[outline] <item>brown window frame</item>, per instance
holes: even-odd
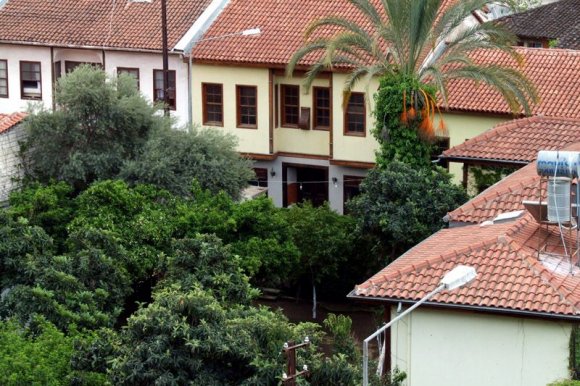
[[[132,75],[136,73],[136,77],[135,78],[137,82],[137,89],[140,90],[140,70],[139,68],[129,67],[117,67],[117,76],[120,74],[127,74]]]
[[[268,169],[266,168],[259,168],[255,167],[257,168],[253,168],[253,170],[255,174],[255,178],[249,181],[250,185],[268,188]]]
[[[298,128],[300,119],[300,86],[296,85],[281,84],[281,96],[280,100],[281,106],[281,127],[288,128]],[[295,105],[288,105],[286,102],[287,90],[291,89],[296,92],[297,104]],[[294,123],[288,122],[286,114],[286,107],[296,108],[296,122]]]
[[[321,130],[328,131],[331,129],[332,121],[332,97],[330,94],[330,87],[313,87],[313,120],[314,130]],[[317,92],[320,90],[324,90],[328,92],[328,107],[319,107]],[[328,125],[324,126],[325,125],[318,125],[318,120],[319,110],[328,110]]]
[[[219,83],[202,83],[202,119],[204,125],[213,126],[217,126],[224,127],[224,117],[223,94],[223,84]],[[220,101],[219,103],[207,101],[207,86],[219,87],[220,91]],[[208,109],[209,105],[219,106],[220,109],[221,121],[209,120],[208,117]]]
[[[20,61],[20,85],[21,99],[26,100],[42,100],[42,67],[41,62],[35,61]],[[24,92],[24,81],[32,81],[28,79],[24,79],[23,72],[23,64],[38,64],[39,68],[38,72],[39,76],[39,80],[31,80],[34,81],[39,82],[40,92],[39,96],[26,96]]]
[[[257,86],[251,85],[236,85],[236,127],[239,128],[253,129],[257,129],[258,121],[258,93]],[[246,88],[253,89],[255,93],[255,104],[253,105],[241,106],[241,94],[240,92],[242,88]],[[242,107],[253,107],[254,109],[255,124],[242,123],[241,118],[242,118],[241,111]]]
[[[347,175],[343,175],[343,214],[348,214],[348,212],[346,206],[347,198],[346,200],[346,195],[347,189],[351,188],[355,188],[359,189],[359,195],[360,193],[360,185],[364,179],[365,177],[361,176]]]
[[[176,109],[176,70],[168,70],[168,85],[167,85],[170,97],[169,109],[175,111]],[[162,77],[161,82],[163,83],[163,69],[153,69],[153,102],[164,102],[164,98],[158,98],[157,95],[158,90],[164,92],[163,88],[156,88],[156,74],[160,72]],[[171,98],[171,91],[173,91],[173,98]],[[173,87],[171,86],[173,82]],[[172,78],[173,76],[173,80],[172,82]]]
[[[0,81],[3,80],[5,81],[6,92],[5,94],[1,94],[0,92],[0,98],[9,98],[9,85],[8,66],[8,61],[5,59],[0,59],[0,63],[4,63],[5,67],[5,78],[1,78],[0,76]]]
[[[361,92],[352,92],[349,98],[349,100],[344,111],[344,125],[343,132],[345,136],[351,136],[366,137],[366,128],[367,124],[366,119],[366,109],[365,94]],[[358,113],[355,115],[362,115],[363,119],[363,132],[357,131],[351,131],[349,127],[349,115],[353,113],[349,111],[351,105],[352,97],[355,96],[362,97],[362,109],[363,109],[362,113]]]

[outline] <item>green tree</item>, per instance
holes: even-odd
[[[174,130],[166,128],[154,132],[142,151],[135,160],[129,160],[124,166],[121,177],[133,183],[145,183],[154,185],[181,196],[191,196],[193,180],[197,180],[202,188],[215,194],[222,190],[235,199],[239,198],[241,190],[246,187],[253,174],[250,161],[242,158],[236,151],[236,139],[232,136],[223,134],[215,130],[200,130],[192,128],[187,130]]]
[[[485,6],[489,0],[474,0],[458,1],[446,8],[442,8],[444,0],[383,0],[377,8],[370,0],[348,0],[364,16],[363,22],[338,17],[330,16],[313,21],[305,31],[306,42],[292,57],[287,67],[287,74],[291,75],[304,57],[315,54],[320,58],[310,69],[304,82],[307,91],[320,72],[337,65],[349,67],[351,71],[345,82],[344,89],[346,98],[357,81],[365,79],[367,86],[374,77],[394,78],[405,86],[395,88],[396,103],[400,108],[390,107],[376,114],[377,127],[374,134],[381,144],[387,147],[385,158],[416,150],[419,139],[408,135],[401,149],[393,151],[387,138],[395,129],[409,125],[423,140],[445,131],[443,126],[436,129],[433,124],[437,109],[435,96],[438,92],[443,102],[447,101],[447,82],[457,78],[470,79],[487,84],[500,93],[513,111],[530,113],[530,102],[538,101],[535,88],[519,70],[490,63],[475,63],[470,56],[477,50],[486,49],[502,51],[520,61],[520,57],[512,46],[517,38],[501,25],[491,22],[466,24],[466,19],[472,17],[472,12]],[[397,119],[401,116],[401,120],[393,125],[386,125],[386,120]],[[420,149],[419,158],[423,157],[424,150]],[[336,32],[328,37],[328,30]]]
[[[144,99],[135,86],[135,81],[131,77],[123,75],[118,78],[109,78],[103,70],[86,65],[80,66],[74,71],[59,79],[55,94],[56,110],[34,110],[24,124],[27,131],[27,137],[22,146],[21,153],[25,173],[28,178],[46,183],[53,179],[70,183],[77,189],[82,189],[95,180],[111,178],[117,175],[124,161],[134,158],[145,142],[151,130],[165,125],[169,123],[156,113],[157,109]]]
[[[441,168],[432,169],[424,168],[416,169],[406,164],[398,162],[393,162],[380,169],[372,169],[361,185],[361,194],[348,203],[349,208],[358,221],[358,226],[361,232],[372,235],[376,237],[379,256],[385,257],[390,260],[398,256],[444,226],[443,217],[449,211],[454,209],[466,201],[467,197],[462,188],[451,183],[450,175]]]
[[[28,327],[24,328],[12,320],[0,321],[0,384],[7,386],[29,385],[34,386],[58,386],[67,384],[66,379],[71,373],[70,359],[73,352],[73,339],[66,336],[51,324],[41,318],[34,318]]]

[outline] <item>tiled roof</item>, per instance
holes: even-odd
[[[537,245],[556,244],[560,237],[556,227],[548,228],[540,226],[527,214],[523,218],[507,223],[483,226],[475,225],[442,230],[415,247],[352,291],[349,297],[412,301],[417,301],[436,288],[444,274],[459,264],[476,267],[478,275],[474,281],[468,285],[450,292],[444,291],[432,298],[431,302],[441,305],[470,307],[497,312],[532,312],[554,317],[571,316],[580,318],[580,275],[572,275],[565,269],[566,259],[555,258],[560,271],[551,269],[538,258]]]
[[[563,48],[576,49],[580,49],[580,1],[576,0],[560,0],[521,13],[510,15],[497,20],[503,23],[514,33],[522,38],[543,39],[559,39],[558,47]]]
[[[522,55],[524,61],[522,71],[536,85],[541,101],[533,110],[533,114],[556,117],[564,117],[580,119],[580,67],[580,51],[557,49],[543,49],[518,47],[517,51]],[[448,106],[451,110],[506,114],[511,112],[508,106],[501,95],[487,86],[470,80],[458,79],[448,82]],[[492,63],[519,68],[514,59],[502,52],[487,50],[477,51],[473,58],[477,63]]]
[[[19,112],[15,113],[9,114],[4,114],[0,113],[0,134],[10,130],[13,127],[22,121],[27,115],[26,113]]]
[[[525,209],[521,201],[528,200],[538,200],[540,195],[540,178],[536,171],[536,163],[534,162],[511,174],[487,189],[471,200],[453,211],[447,214],[447,220],[451,223],[480,223],[487,220],[491,220],[503,213],[521,210]]]
[[[262,32],[259,36],[238,36],[201,42],[197,44],[192,53],[194,60],[205,62],[216,62],[258,64],[282,67],[288,63],[291,57],[304,43],[304,32],[307,26],[312,22],[323,17],[334,16],[342,17],[352,21],[364,29],[371,30],[371,23],[348,0],[302,0],[298,2],[274,0],[262,0],[258,2],[243,0],[232,0],[205,34],[203,38],[210,38],[229,34],[244,30],[248,28],[259,27]],[[313,65],[318,57],[313,54],[308,57],[299,64],[305,66]],[[327,29],[314,36],[331,36],[335,31]],[[442,8],[447,7],[456,0],[444,0]],[[377,5],[381,2],[377,0],[372,0]]]
[[[519,119],[505,122],[482,134],[466,141],[443,152],[443,158],[452,159],[462,159],[485,160],[516,162],[526,164],[536,159],[539,150],[552,150],[561,149],[572,143],[580,142],[580,119],[557,118],[534,116],[534,117]]]
[[[128,0],[60,0],[56,1],[38,0],[8,0],[6,4],[0,8],[0,42],[15,42],[61,46],[90,46],[150,50],[161,50],[161,0],[135,2]],[[170,48],[175,46],[212,0],[167,0],[168,44]]]

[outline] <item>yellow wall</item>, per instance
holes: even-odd
[[[450,147],[458,145],[470,139],[487,131],[496,125],[509,119],[508,117],[487,116],[483,115],[448,113],[443,113],[443,119],[448,129],[450,141]],[[454,182],[461,183],[463,174],[461,163],[450,163],[450,173],[454,175]]]
[[[423,308],[415,311],[392,327],[391,334],[392,347],[391,352],[393,365],[406,372],[408,376],[404,386],[543,386],[549,383],[568,376],[569,341],[572,327],[569,323],[519,317],[500,316]],[[397,316],[393,306],[392,317]]]
[[[378,88],[378,81],[373,81],[368,87],[361,82],[353,91],[360,92],[369,92],[370,96],[367,100],[366,112],[367,116],[366,121],[366,137],[348,136],[344,135],[344,111],[342,107],[343,91],[346,74],[334,74],[333,79],[333,99],[334,103],[333,116],[333,137],[334,159],[363,162],[375,162],[375,152],[379,147],[371,132],[374,125],[374,120],[372,116],[372,111],[374,107],[373,94]]]
[[[192,119],[194,123],[201,125],[203,120],[202,113],[202,83],[218,83],[223,85],[223,112],[224,126],[211,128],[235,135],[238,139],[238,150],[241,152],[269,154],[269,91],[268,87],[269,73],[268,69],[198,65],[192,65]],[[236,103],[236,85],[257,86],[257,129],[237,128]]]
[[[274,130],[274,152],[287,152],[304,154],[329,156],[329,142],[330,136],[329,131],[319,130],[302,130],[298,128],[287,128],[281,127],[281,120],[278,116],[278,126]],[[299,101],[301,107],[309,107],[311,110],[311,129],[314,125],[313,120],[313,98],[312,89],[309,90],[308,94],[305,94],[302,86]],[[302,82],[302,78],[296,77],[291,78],[276,76],[274,80],[275,85],[296,85],[301,86]],[[330,87],[329,79],[318,79],[313,82],[313,87]],[[279,96],[277,100],[281,101],[281,87],[278,87]],[[279,114],[281,114],[281,109],[279,109]]]

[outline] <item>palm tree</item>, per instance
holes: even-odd
[[[493,63],[485,64],[475,63],[470,57],[475,51],[485,49],[501,50],[521,63],[521,59],[512,46],[516,37],[500,25],[491,22],[466,24],[474,10],[481,9],[490,0],[347,0],[366,17],[366,26],[362,26],[342,17],[326,17],[312,22],[305,31],[306,42],[292,57],[287,67],[287,74],[291,75],[304,56],[318,53],[321,57],[307,72],[304,86],[308,88],[319,73],[335,66],[347,66],[352,69],[345,82],[344,89],[347,95],[357,81],[366,80],[367,86],[372,78],[392,75],[416,80],[421,84],[420,89],[403,93],[403,110],[402,119],[406,124],[408,107],[413,111],[417,104],[423,113],[416,116],[431,123],[420,126],[432,131],[432,122],[436,108],[435,93],[439,94],[445,104],[447,100],[447,82],[456,78],[472,79],[479,83],[485,83],[500,92],[514,113],[523,109],[527,115],[531,110],[530,103],[538,101],[534,86],[515,68],[502,67]],[[314,38],[330,28],[338,31],[333,36]],[[433,92],[426,92],[424,86]]]

